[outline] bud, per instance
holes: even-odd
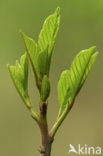
[[[41,90],[41,95],[40,93],[41,97],[41,101],[44,102],[46,101],[50,93],[50,83],[48,78],[45,74],[42,81]]]

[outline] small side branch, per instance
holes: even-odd
[[[55,138],[54,137],[57,131],[66,117],[67,115],[70,111],[74,103],[74,99],[72,103],[73,104],[69,104],[68,102],[68,104],[61,116],[59,117],[50,131],[49,134],[51,137],[51,138]]]

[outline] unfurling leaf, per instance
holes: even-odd
[[[95,52],[91,57],[90,61],[86,69],[85,73],[81,82],[80,87],[78,90],[79,91],[83,85],[92,67],[92,66],[94,63],[98,54],[98,52]]]
[[[42,81],[41,92],[40,97],[41,95],[41,101],[44,102],[46,101],[50,93],[50,83],[48,78],[45,74]]]
[[[62,110],[66,107],[65,106],[68,102],[70,95],[70,88],[68,78],[69,78],[69,74],[70,74],[69,70],[66,70],[62,72],[60,79],[58,83],[58,98],[60,105],[61,110]]]
[[[48,51],[49,65],[50,68],[50,65],[52,53],[54,46],[56,37],[59,29],[60,17],[60,8],[57,8],[54,14],[50,15],[45,21],[42,29],[39,36],[38,43],[39,46],[42,52],[43,51],[47,48],[48,45]]]
[[[51,55],[50,53],[51,53],[54,46],[55,41],[59,27],[60,17],[60,8],[57,8],[54,14],[50,15],[45,21],[42,29],[40,33],[38,43],[41,50],[42,51],[46,49],[47,45],[49,45],[49,51],[49,55]]]
[[[38,64],[37,62],[39,54],[40,54],[39,48],[38,47],[34,40],[28,37],[23,33],[21,32],[22,37],[24,41],[25,47],[30,60],[33,70],[36,80],[38,76],[39,78]]]
[[[29,98],[28,93],[28,61],[26,53],[22,56],[21,55],[20,64],[19,64],[17,60],[16,65],[17,66],[12,66],[8,65],[8,67],[10,74],[15,86],[21,97],[24,102],[28,108],[31,107]]]
[[[95,49],[95,47],[93,47],[88,49],[87,49],[80,52],[75,58],[70,68],[70,70],[68,70],[62,73],[61,77],[58,84],[58,95],[60,106],[60,114],[63,111],[67,104],[68,103],[70,103],[70,105],[80,90],[84,83],[89,73],[98,53],[96,52],[94,55],[93,53]]]

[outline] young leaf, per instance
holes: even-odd
[[[60,106],[60,113],[62,112],[68,102],[71,104],[77,94],[80,90],[80,89],[84,83],[93,64],[95,60],[98,53],[93,54],[95,47],[93,47],[88,49],[87,49],[80,52],[75,58],[71,66],[69,71],[67,71],[63,72],[59,81],[58,86],[58,95]]]
[[[35,75],[36,80],[37,78],[38,76],[39,78],[38,66],[38,62],[37,64],[38,57],[40,53],[39,49],[37,45],[34,40],[28,37],[23,33],[21,31],[22,38],[23,38],[27,53],[29,57],[30,61],[32,65],[33,71]]]
[[[52,53],[54,46],[55,41],[57,34],[58,30],[59,30],[60,14],[60,8],[57,8],[54,14],[48,17],[45,21],[42,29],[39,36],[38,43],[39,46],[42,52],[43,51],[47,48],[48,45],[48,53],[49,61],[49,65],[50,67],[50,62]]]
[[[94,63],[98,54],[98,52],[95,52],[91,57],[90,61],[86,69],[85,73],[81,82],[80,87],[78,90],[78,92],[79,92],[83,85],[92,67],[92,66]]]
[[[41,101],[44,102],[46,101],[50,93],[50,83],[48,78],[45,74],[42,81],[41,92]]]
[[[22,99],[28,108],[29,108],[31,107],[29,98],[28,93],[28,61],[26,53],[22,56],[21,55],[20,64],[19,64],[17,60],[16,65],[17,66],[12,66],[8,65],[8,68],[12,79],[16,88]]]
[[[87,69],[90,62],[92,58],[93,53],[95,49],[95,47],[91,47],[91,48],[81,51],[75,58],[70,68],[70,75],[69,79],[71,92],[71,101],[72,101],[77,93],[80,86],[82,82],[83,78],[84,76],[85,78],[86,70]]]
[[[62,72],[60,79],[58,83],[58,99],[60,104],[61,112],[65,107],[65,106],[68,102],[70,95],[70,88],[69,81],[68,81],[70,73],[69,70],[66,70]]]

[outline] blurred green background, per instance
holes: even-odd
[[[57,0],[53,1],[43,0],[44,1],[36,0],[0,0],[0,91],[0,155],[5,156],[35,156],[40,155],[38,151],[40,144],[40,134],[37,126],[27,111],[14,87],[10,77],[7,69],[6,64],[15,64],[16,59],[19,59],[25,50],[22,40],[19,34],[19,30],[21,30],[31,37],[35,39],[36,41],[44,20],[49,15],[54,12],[57,6],[61,6],[61,19],[60,30],[56,41],[56,45],[53,56],[52,63],[50,78],[51,82],[51,95],[49,99],[48,116],[50,129],[56,119],[59,107],[57,97],[57,83],[59,79],[61,73],[64,69],[68,69],[75,55],[81,50],[89,47],[95,45],[97,46],[97,50],[100,52],[98,57],[88,78],[79,95],[76,100],[75,104],[72,110],[55,137],[55,141],[53,145],[52,154],[54,156],[68,156],[69,145],[70,143],[76,146],[79,144],[83,145],[86,144],[92,146],[103,146],[103,0]],[[37,109],[39,100],[37,91],[34,85],[33,79],[31,78],[32,74],[30,74],[30,79],[29,86],[32,100]]]

